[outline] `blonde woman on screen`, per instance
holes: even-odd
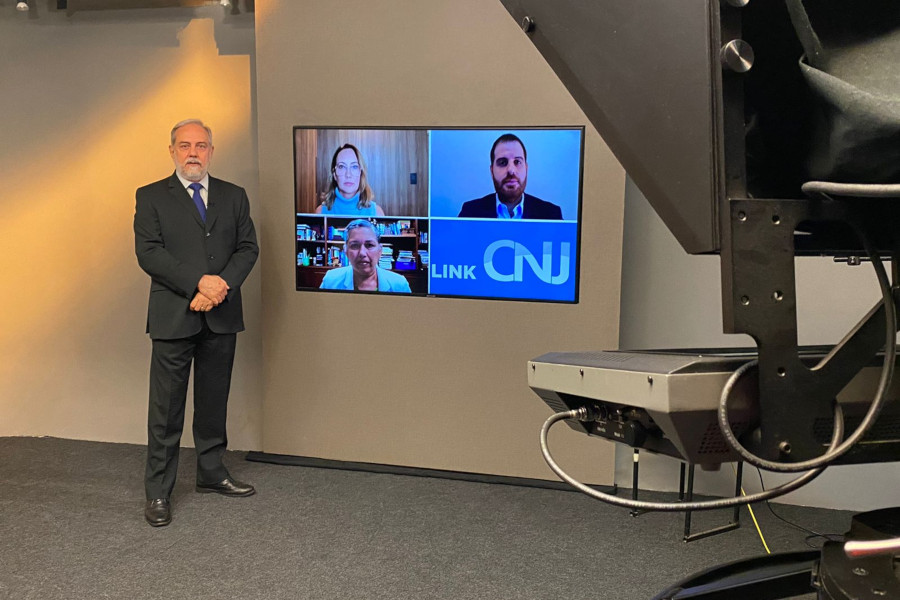
[[[361,153],[354,145],[347,143],[339,147],[335,152],[331,162],[330,179],[328,189],[324,194],[322,203],[316,209],[316,213],[321,214],[380,217],[385,215],[383,209],[374,202],[374,193],[368,183],[366,165]]]

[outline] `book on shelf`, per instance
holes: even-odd
[[[408,250],[402,250],[398,252],[394,267],[395,270],[415,270],[417,265],[415,256],[413,252]]]
[[[378,266],[384,269],[392,270],[393,260],[393,247],[389,244],[383,244],[382,253],[378,263]]]

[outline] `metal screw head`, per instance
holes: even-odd
[[[860,567],[857,567],[852,570],[853,574],[860,576],[866,576],[868,575],[868,571],[864,568]]]
[[[522,20],[520,25],[522,29],[525,33],[530,33],[534,30],[535,26],[535,21],[531,17],[526,15]]]
[[[792,449],[790,443],[787,441],[783,441],[779,443],[779,450],[784,454],[790,454]]]
[[[752,68],[755,58],[754,52],[750,44],[740,39],[736,39],[730,41],[723,46],[720,52],[720,59],[724,67],[736,73],[746,73]]]

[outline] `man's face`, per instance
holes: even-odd
[[[177,129],[175,133],[175,142],[169,148],[176,170],[183,178],[193,182],[201,181],[207,175],[209,163],[213,154],[213,148],[206,130],[198,124],[190,123]]]
[[[359,189],[360,183],[360,164],[354,151],[350,148],[345,148],[338,153],[334,171],[334,176],[337,183],[337,187],[345,198],[350,198],[354,196]]]
[[[345,244],[345,251],[354,273],[359,276],[368,277],[374,273],[382,252],[382,246],[378,241],[373,231],[366,227],[357,227],[352,229]]]
[[[517,202],[524,192],[527,179],[527,164],[524,157],[524,150],[521,144],[515,141],[498,143],[494,151],[494,159],[491,165],[491,171],[495,189],[501,202]]]

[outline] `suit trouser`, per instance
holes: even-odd
[[[194,407],[193,432],[197,458],[197,483],[216,483],[229,476],[222,462],[227,443],[226,426],[227,406],[236,342],[236,334],[217,334],[209,330],[204,321],[203,331],[188,338],[169,340],[154,339],[151,359],[148,422],[148,447],[145,480],[147,499],[169,498],[175,483],[177,471],[180,441],[183,429],[187,389],[192,362],[194,370]]]

